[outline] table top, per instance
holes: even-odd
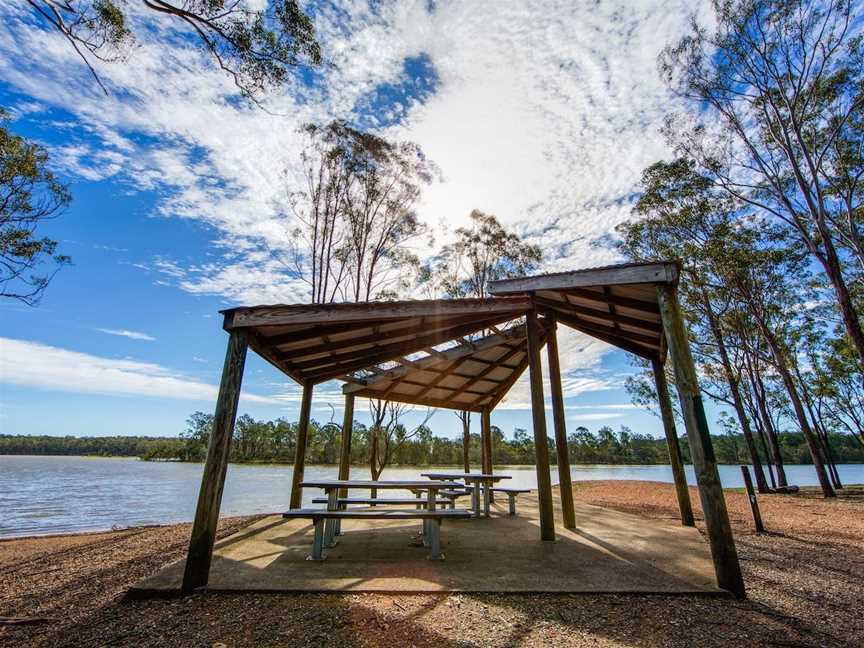
[[[454,480],[459,479],[467,482],[474,481],[496,481],[504,479],[511,479],[512,477],[508,475],[476,473],[423,473],[420,475],[430,479],[437,480]]]
[[[312,481],[304,481],[299,485],[303,487],[329,489],[337,488],[352,489],[367,489],[371,488],[382,489],[415,489],[441,490],[465,487],[458,483],[447,481],[432,482],[425,480],[400,481],[396,480],[381,481],[365,480],[314,480]]]

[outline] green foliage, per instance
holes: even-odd
[[[147,459],[179,459],[183,451],[184,441],[175,437],[149,437],[127,436],[89,437],[58,436],[0,435],[0,454],[23,455],[54,455],[139,457]]]
[[[211,57],[222,70],[229,74],[243,95],[254,100],[268,89],[284,84],[295,69],[300,66],[321,64],[322,58],[313,22],[302,10],[296,0],[270,0],[260,9],[260,3],[244,0],[186,0],[176,3],[165,0],[143,0],[143,6],[151,12],[173,20],[175,28],[185,29],[198,48]],[[115,61],[125,59],[134,39],[134,33],[122,2],[107,0],[27,0],[36,15],[62,34],[87,65],[100,87],[105,88],[89,60]],[[157,33],[157,26],[141,25],[137,27]]]
[[[392,299],[412,287],[420,264],[418,258],[407,246],[428,230],[413,210],[423,188],[431,182],[439,170],[416,143],[391,141],[377,135],[352,128],[343,121],[334,121],[326,125],[306,124],[299,129],[307,139],[301,156],[302,188],[289,190],[289,206],[293,214],[292,244],[286,264],[311,288],[311,298],[314,303]]]
[[[200,462],[206,458],[206,446],[201,446],[199,422],[205,427],[210,416],[197,412],[190,419],[194,434],[186,433],[179,437],[73,437],[0,435],[0,454],[103,456],[141,457],[146,460],[170,460]],[[668,464],[668,454],[665,440],[634,432],[623,426],[616,432],[607,426],[593,433],[580,425],[568,435],[568,448],[571,464],[620,464],[637,465]],[[231,462],[293,463],[297,424],[280,419],[273,421],[257,421],[244,415],[238,419],[230,457]],[[401,466],[462,465],[462,440],[435,436],[428,427],[394,449],[391,464]],[[526,430],[517,428],[512,439],[505,439],[500,429],[493,425],[493,464],[498,465],[534,465],[534,438]],[[338,463],[341,433],[337,426],[312,422],[307,450],[307,464],[333,465]],[[743,436],[731,429],[727,434],[711,436],[719,463],[735,464],[748,462]],[[830,443],[838,463],[864,463],[864,448],[848,435],[830,434]],[[805,464],[812,462],[802,434],[795,432],[782,432],[779,437],[784,460],[790,463]],[[352,438],[351,464],[368,466],[369,429],[356,421]],[[469,456],[472,466],[480,466],[481,440],[477,433],[470,436]],[[687,438],[683,436],[680,441],[685,461],[689,461]],[[554,439],[549,438],[550,460],[557,464]]]
[[[475,209],[470,214],[471,226],[456,229],[454,242],[445,246],[424,270],[422,278],[427,285],[427,291],[437,295],[442,293],[452,298],[473,297],[488,297],[487,286],[490,281],[528,274],[537,267],[542,259],[542,251],[539,246],[523,242],[517,234],[507,231],[494,216]]]
[[[46,221],[59,215],[71,201],[66,186],[60,183],[48,167],[48,153],[44,148],[9,131],[7,127],[10,119],[8,114],[0,107],[0,296],[17,299],[31,305],[36,304],[58,269],[70,262],[70,257],[57,253],[57,242],[47,237],[39,237],[35,230]]]

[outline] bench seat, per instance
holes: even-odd
[[[325,530],[324,525],[325,520],[340,521],[344,519],[424,520],[424,542],[428,541],[430,549],[430,559],[441,560],[443,556],[440,546],[440,524],[443,519],[466,519],[472,516],[470,511],[462,509],[444,509],[432,511],[424,509],[356,509],[332,510],[310,508],[308,509],[292,509],[283,513],[282,517],[288,519],[312,519],[315,529],[312,552],[306,559],[319,561],[324,559]],[[327,534],[327,546],[333,545],[335,532],[331,530]]]
[[[428,500],[422,499],[398,498],[370,498],[349,497],[338,499],[338,504],[343,504],[386,505],[425,506]],[[436,506],[446,506],[451,504],[451,499],[440,498],[436,500]],[[319,497],[312,500],[312,504],[327,504],[329,500],[325,497]]]
[[[423,509],[418,510],[414,509],[399,510],[387,509],[382,510],[350,509],[335,511],[329,511],[325,509],[292,509],[281,514],[283,518],[325,519],[447,519],[471,518],[471,512],[463,509],[445,509],[430,511]]]
[[[507,487],[495,487],[491,491],[502,493],[508,495],[509,513],[510,516],[516,516],[516,499],[519,494],[531,492],[532,489]]]

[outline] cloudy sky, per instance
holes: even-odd
[[[298,82],[266,98],[267,112],[238,100],[233,85],[164,21],[151,19],[124,64],[97,65],[110,93],[105,97],[67,43],[34,20],[23,0],[0,5],[0,104],[14,115],[13,129],[48,146],[55,169],[70,185],[75,200],[67,213],[44,229],[75,262],[58,274],[38,309],[0,301],[0,432],[64,434],[177,434],[190,411],[211,411],[226,341],[217,310],[239,304],[305,301],[305,286],[290,278],[272,251],[286,248],[291,224],[283,214],[299,146],[298,124],[341,118],[391,137],[416,141],[441,168],[441,178],[424,193],[419,212],[441,244],[475,207],[497,215],[502,222],[545,250],[544,270],[578,269],[617,260],[603,238],[628,217],[642,168],[669,154],[658,131],[664,116],[677,107],[657,77],[656,58],[663,46],[680,36],[695,2],[660,1],[374,2],[316,3],[314,17],[327,65],[311,82]],[[659,422],[650,414],[630,406],[621,385],[631,369],[625,354],[584,336],[562,331],[569,427],[629,424],[634,430],[660,434]],[[296,416],[298,389],[260,359],[250,357],[240,410],[257,417]],[[509,435],[515,426],[531,427],[524,379],[492,419]],[[322,386],[313,416],[328,420],[330,400],[338,407],[338,385]],[[450,412],[439,412],[431,423],[437,433],[455,434],[458,423]]]

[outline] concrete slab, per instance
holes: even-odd
[[[328,551],[325,562],[305,561],[311,549],[313,528],[310,522],[271,516],[216,544],[208,589],[215,591],[331,591],[420,593],[454,591],[475,592],[664,593],[723,593],[716,586],[708,545],[694,529],[582,504],[576,506],[577,530],[564,530],[556,505],[556,543],[540,541],[536,495],[520,496],[517,517],[506,516],[506,502],[495,504],[493,518],[445,521],[442,526],[442,540],[446,561],[428,561],[428,549],[410,542],[420,529],[420,521],[343,521],[339,544]],[[177,594],[185,561],[177,561],[131,588],[129,596],[156,596]]]

